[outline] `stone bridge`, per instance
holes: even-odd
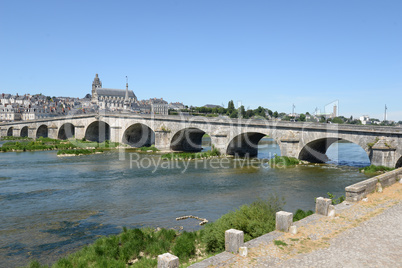
[[[204,134],[208,134],[211,139],[211,144],[223,154],[245,156],[256,156],[258,152],[258,142],[267,135],[277,142],[283,156],[289,156],[312,162],[326,162],[328,159],[325,153],[331,144],[340,140],[344,140],[357,144],[365,150],[372,164],[393,167],[402,167],[402,128],[394,127],[364,126],[329,124],[287,122],[264,120],[254,120],[219,118],[148,115],[138,115],[118,113],[108,114],[89,114],[5,123],[0,123],[0,136],[17,136],[34,138],[45,137],[60,139],[75,138],[101,142],[105,140],[127,144],[133,147],[141,147],[153,144],[162,151],[202,151],[201,142]]]

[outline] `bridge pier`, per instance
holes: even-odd
[[[7,128],[1,128],[0,131],[0,137],[6,137],[7,135]]]
[[[160,150],[163,151],[170,151],[170,131],[160,130],[156,130],[155,133],[155,147]]]
[[[14,126],[12,133],[13,136],[16,137],[20,137],[20,130],[22,129],[15,127]]]
[[[218,148],[219,152],[223,155],[227,153],[226,151],[227,149],[228,139],[226,134],[218,134],[214,135],[210,135],[211,139],[211,146],[214,146],[217,150]]]
[[[80,140],[82,140],[85,136],[85,126],[81,125],[75,125],[75,139]]]
[[[121,138],[123,135],[122,130],[121,132],[122,128],[121,126],[111,126],[110,129],[110,141],[113,142],[121,143],[122,142]]]
[[[28,137],[32,139],[36,139],[36,128],[34,127],[28,127]]]
[[[387,142],[386,140],[382,139],[380,139],[377,143],[373,145],[370,157],[371,163],[373,165],[380,166],[384,166],[388,167],[395,168],[396,162],[397,162],[396,155],[396,148],[393,148],[390,141]]]
[[[284,156],[298,158],[299,156],[299,143],[300,143],[299,139],[292,137],[285,137],[281,139],[280,140],[280,144],[281,156]]]
[[[56,126],[52,125],[53,126],[49,126],[48,129],[48,138],[55,139],[59,138],[58,137],[58,128]]]

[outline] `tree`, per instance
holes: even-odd
[[[268,109],[268,113],[270,117],[271,116],[272,118],[273,114],[272,110]]]
[[[332,121],[333,123],[342,124],[344,123],[344,120],[343,119],[339,117],[336,117],[332,119]]]
[[[239,109],[239,113],[240,117],[244,118],[246,114],[245,109],[243,105],[241,105]]]
[[[228,108],[227,108],[229,113],[231,113],[235,108],[233,100],[232,100],[228,102]]]
[[[228,116],[231,118],[237,118],[238,117],[238,113],[237,110],[233,110],[231,114]]]
[[[273,114],[273,117],[278,118],[279,115],[277,111],[276,110]]]
[[[299,120],[303,122],[306,121],[306,115],[304,114],[300,114]]]

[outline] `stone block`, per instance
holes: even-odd
[[[288,232],[291,225],[292,225],[293,221],[293,213],[282,211],[280,211],[276,213],[276,230],[281,231]]]
[[[297,234],[297,226],[296,225],[292,225],[291,227],[290,225],[289,232],[292,234]]]
[[[239,255],[243,257],[247,257],[248,253],[248,248],[246,247],[240,247],[239,250]]]
[[[382,186],[380,182],[379,181],[376,185],[376,192],[381,193],[383,192],[383,190]]]
[[[169,253],[164,253],[166,254],[158,255],[158,259],[157,266],[159,268],[178,268],[179,266],[179,258]]]
[[[318,197],[316,200],[316,211],[315,209],[316,214],[327,216],[328,216],[329,207],[332,203],[332,200],[328,198]]]
[[[231,229],[230,229],[225,232],[225,250],[226,252],[237,253],[239,252],[239,248],[244,246],[244,232],[239,230]]]
[[[334,205],[330,205],[328,211],[328,217],[333,217],[331,218],[335,217],[336,211],[335,212],[335,207]]]

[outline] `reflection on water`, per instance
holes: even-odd
[[[197,221],[175,221],[176,216],[195,215],[213,221],[234,208],[253,201],[258,197],[263,198],[275,193],[286,198],[285,210],[294,212],[297,208],[314,209],[314,197],[325,196],[328,191],[339,196],[344,194],[344,187],[366,178],[356,167],[367,164],[366,155],[359,155],[358,150],[349,143],[338,143],[335,151],[327,153],[334,162],[344,164],[344,157],[351,156],[354,166],[308,165],[284,169],[272,169],[255,159],[245,162],[234,159],[227,159],[219,163],[217,159],[206,161],[161,161],[158,155],[139,154],[134,156],[127,151],[124,155],[126,160],[119,160],[119,152],[111,152],[95,155],[58,158],[55,152],[50,151],[0,154],[0,210],[1,214],[0,229],[0,263],[5,267],[25,265],[29,258],[37,258],[43,261],[51,262],[85,244],[93,242],[98,236],[120,232],[122,226],[133,227],[150,226],[171,227],[184,226],[185,230],[199,229]],[[266,158],[280,153],[279,147],[272,139],[263,139],[259,145],[259,158]]]

